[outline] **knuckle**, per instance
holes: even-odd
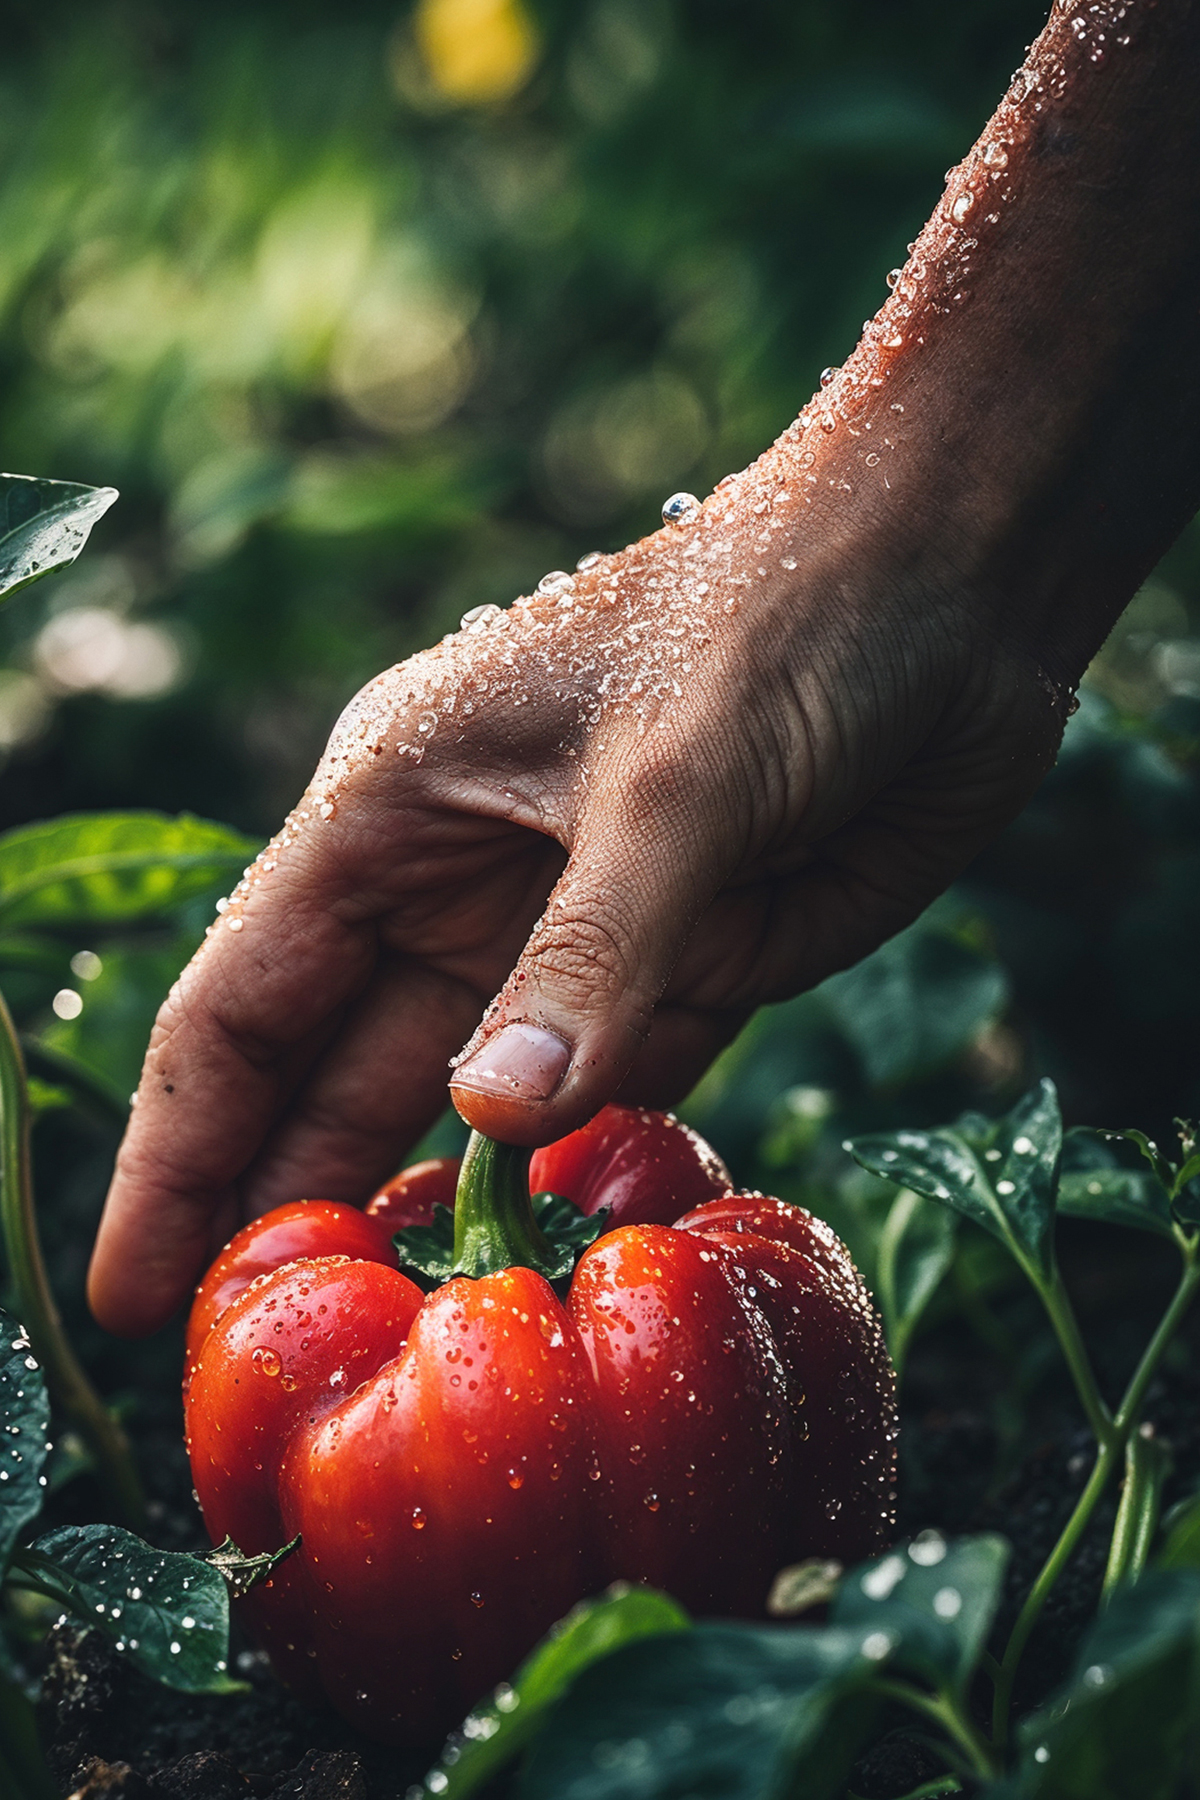
[[[538,982],[553,985],[560,997],[575,1010],[588,1011],[601,995],[628,988],[635,968],[629,931],[615,916],[576,913],[560,916],[543,927],[531,948],[531,959]]]

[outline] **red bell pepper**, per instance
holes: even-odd
[[[282,1207],[237,1235],[201,1284],[193,1311],[186,1411],[192,1471],[210,1533],[254,1554],[301,1534],[301,1548],[242,1604],[283,1676],[304,1691],[323,1692],[363,1730],[400,1742],[432,1739],[476,1702],[576,1600],[619,1577],[666,1587],[697,1613],[760,1617],[774,1571],[801,1556],[865,1557],[885,1542],[891,1521],[895,1426],[892,1376],[877,1318],[844,1246],[807,1211],[756,1195],[708,1196],[727,1176],[702,1140],[653,1114],[606,1108],[599,1121],[534,1158],[534,1186],[558,1178],[594,1211],[610,1191],[617,1203],[560,1298],[542,1270],[558,1271],[563,1255],[540,1232],[529,1198],[529,1153],[473,1138],[459,1181],[453,1233],[456,1274],[428,1296],[396,1266],[386,1215],[429,1216],[432,1190],[446,1193],[448,1170],[390,1185],[370,1216],[324,1201]]]

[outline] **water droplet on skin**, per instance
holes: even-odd
[[[832,382],[839,371],[837,366],[831,366],[823,369],[819,378],[819,384],[821,388],[827,388]]]
[[[244,927],[244,920],[240,915],[228,919],[226,922],[229,930],[236,933],[241,931]]]
[[[319,815],[322,820],[330,820],[335,816],[336,810],[336,806],[333,801],[327,800],[319,806]]]
[[[486,603],[471,608],[463,614],[460,620],[460,628],[467,631],[473,627],[484,628],[496,618],[501,617],[502,609],[493,603]]]
[[[962,223],[975,204],[975,195],[969,188],[958,195],[951,206],[951,216],[955,223]]]
[[[413,1509],[411,1521],[412,1527],[416,1530],[423,1530],[426,1524],[426,1516],[424,1512],[419,1506]]]
[[[282,1367],[281,1357],[271,1348],[260,1347],[255,1349],[252,1356],[252,1366],[257,1372],[269,1377],[276,1377],[280,1374]]]
[[[536,592],[541,595],[556,595],[569,591],[574,586],[574,578],[570,573],[560,570],[549,571],[537,584]]]
[[[417,723],[417,732],[424,736],[432,736],[436,730],[438,721],[436,714],[431,711],[425,711],[419,717]]]
[[[508,1478],[508,1483],[511,1489],[517,1490],[522,1487],[524,1480],[524,1474],[514,1469],[509,1471]]]
[[[682,523],[699,511],[701,503],[695,495],[681,491],[674,494],[662,505],[662,520],[666,525]]]
[[[483,1595],[476,1591],[471,1593],[470,1598],[473,1605],[478,1608],[482,1608],[485,1603]]]
[[[986,166],[1000,170],[1007,166],[1008,160],[1007,148],[999,142],[991,142],[984,149],[982,159]]]
[[[886,280],[889,289],[894,289],[901,278],[902,272],[901,268],[894,268],[887,273]]]
[[[584,554],[577,562],[576,567],[577,572],[585,572],[600,563],[603,559],[603,554],[597,550]]]

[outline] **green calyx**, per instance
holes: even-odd
[[[569,1277],[580,1254],[603,1230],[605,1212],[588,1216],[564,1197],[548,1193],[530,1196],[528,1181],[532,1150],[506,1145],[473,1131],[463,1161],[453,1210],[435,1205],[432,1225],[407,1227],[392,1239],[404,1267],[435,1287],[455,1276],[481,1277],[515,1267],[530,1267],[552,1281]]]

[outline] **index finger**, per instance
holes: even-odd
[[[376,956],[376,930],[371,920],[342,918],[297,857],[278,867],[273,882],[252,886],[219,920],[160,1008],[104,1211],[89,1274],[89,1300],[100,1323],[130,1336],[155,1329],[183,1299],[210,1250],[215,1214],[231,1210],[235,1185],[293,1090],[338,1025],[340,1013],[368,981]]]

